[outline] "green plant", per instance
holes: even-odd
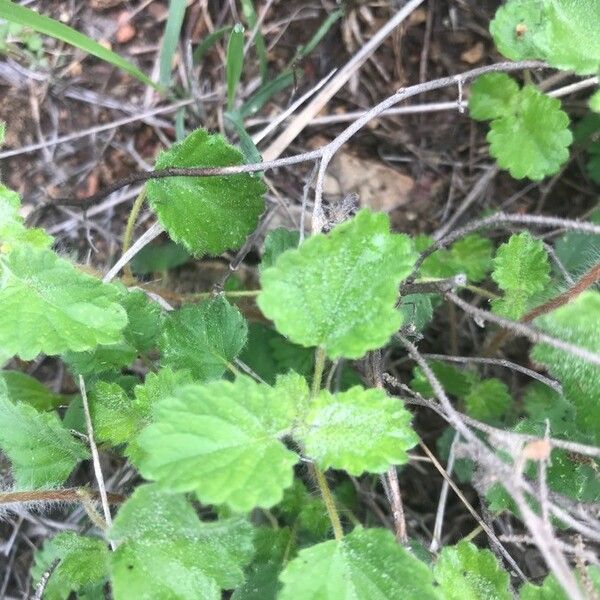
[[[267,234],[259,267],[260,289],[216,290],[170,311],[152,300],[129,275],[119,282],[105,281],[55,252],[50,234],[24,225],[18,195],[0,184],[0,365],[15,357],[26,362],[42,354],[62,361],[80,387],[78,395],[54,394],[32,378],[13,369],[0,372],[0,447],[11,463],[12,488],[0,492],[0,504],[49,505],[56,501],[82,504],[91,525],[86,533],[60,532],[35,552],[32,578],[43,583],[45,599],[102,597],[108,588],[114,598],[220,598],[226,589],[234,600],[249,598],[316,599],[427,598],[507,599],[513,597],[510,572],[493,553],[464,539],[431,555],[407,536],[396,472],[419,444],[429,452],[413,427],[409,401],[439,413],[457,432],[453,443],[440,439],[440,447],[463,446],[462,479],[472,479],[492,511],[512,511],[543,549],[554,526],[586,531],[578,502],[600,502],[597,474],[600,439],[600,293],[593,287],[600,277],[599,264],[563,261],[578,279],[564,288],[562,272],[553,272],[547,247],[529,231],[514,233],[498,244],[475,230],[495,223],[481,221],[438,240],[392,232],[388,215],[366,209],[302,241],[298,232],[280,228]],[[265,208],[262,175],[245,171],[244,156],[221,136],[198,129],[157,157],[156,170],[182,169],[148,181],[144,197],[174,244],[165,256],[138,255],[137,272],[165,271],[187,260],[243,248]],[[491,121],[491,152],[514,176],[538,179],[556,171],[566,158],[570,138],[566,113],[529,83],[521,89],[507,76],[496,72],[474,82],[470,103],[473,118]],[[450,366],[442,356],[428,362],[414,344],[444,299],[452,302],[457,288],[490,302],[491,312],[466,304],[478,324],[483,317],[533,341],[530,367],[500,362],[538,380],[527,386],[522,402],[502,378],[481,376],[472,366]],[[512,0],[499,13],[491,29],[502,52],[520,52],[584,72],[598,65],[576,44],[567,48],[559,35],[569,2],[524,3]],[[528,583],[518,589],[522,598],[562,598],[563,590],[598,589],[598,569],[579,567],[575,576],[568,567],[539,586]],[[357,516],[354,482],[360,478],[373,487],[383,480],[389,495],[394,533],[373,523],[370,512]],[[498,215],[496,222],[560,226],[571,230],[554,244],[555,254],[566,258],[573,234],[584,248],[596,245],[600,228],[592,223]],[[128,495],[106,494],[96,448],[137,473]],[[243,29],[231,30],[226,71],[228,108],[233,110],[243,59]],[[383,373],[382,347],[403,353],[417,363],[409,386]],[[79,464],[92,458],[99,494],[65,483]],[[181,20],[181,3],[173,3],[169,21],[173,30],[163,46],[163,82]],[[251,297],[269,323],[249,323],[233,299]],[[536,36],[513,40],[515,22]],[[257,19],[251,2],[243,4],[250,25]],[[483,519],[482,528],[499,548],[503,548]],[[505,339],[497,334],[487,349],[498,348]],[[555,26],[534,28],[542,16]],[[543,129],[535,123],[540,114],[547,120]],[[405,399],[388,393],[400,387]]]

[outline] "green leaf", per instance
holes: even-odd
[[[190,385],[176,390],[173,396],[160,402],[155,409],[155,421],[140,434],[139,444],[147,454],[140,462],[140,470],[146,478],[159,481],[162,488],[177,492],[195,492],[202,503],[226,504],[236,511],[247,511],[257,506],[268,508],[281,500],[283,490],[291,484],[293,479],[293,466],[298,460],[298,456],[288,450],[279,440],[288,430],[295,414],[295,408],[290,400],[280,396],[267,385],[255,383],[247,377],[238,377],[234,382],[218,381],[202,385]]]
[[[111,372],[116,372],[131,364],[136,357],[137,353],[133,347],[126,343],[120,343],[118,344],[97,346],[94,350],[83,352],[68,352],[64,354],[62,358],[72,372],[77,375],[81,375],[87,378],[105,374]]]
[[[33,488],[49,488],[63,483],[78,462],[89,457],[87,450],[81,442],[74,439],[54,412],[48,413],[37,412],[33,407],[22,403],[14,403],[9,400],[5,384],[2,380],[0,387],[0,447],[11,462],[13,476],[16,486],[24,489]]]
[[[399,309],[402,314],[402,319],[405,326],[410,324],[419,332],[424,330],[433,318],[433,304],[432,299],[436,295],[419,293],[417,294],[410,294],[402,296],[399,306]]]
[[[256,551],[253,561],[247,572],[245,582],[232,593],[231,600],[276,600],[280,585],[278,578],[293,544],[293,538],[289,528],[270,529],[265,527],[255,528],[254,543]]]
[[[319,541],[326,539],[331,529],[331,523],[328,517],[326,509],[322,499],[310,493],[302,482],[296,479],[291,487],[285,490],[282,502],[273,509],[283,520],[301,534],[308,534]]]
[[[453,244],[450,250],[450,255],[452,259],[459,267],[461,272],[465,272],[469,280],[476,283],[482,281],[487,275],[492,267],[492,244],[490,240],[477,234],[470,234]]]
[[[262,260],[260,264],[260,271],[273,266],[280,255],[287,250],[296,248],[299,243],[300,236],[298,230],[292,230],[281,227],[270,231],[266,237],[264,242]]]
[[[56,559],[60,561],[49,578],[44,593],[44,600],[66,600],[71,596],[71,592],[79,592],[90,586],[101,584],[107,579],[109,567],[109,553],[106,543],[100,539],[76,534],[75,532],[61,532],[45,542],[42,548],[35,553],[35,563],[31,570],[32,580],[37,584],[45,572],[50,569]]]
[[[443,548],[434,568],[434,574],[445,600],[511,600],[513,597],[509,590],[509,574],[501,568],[492,552],[488,550],[480,550],[473,543],[462,541],[455,546],[448,546]]]
[[[0,0],[0,18],[15,23],[31,28],[40,33],[45,34],[67,43],[112,65],[133,76],[145,84],[158,88],[151,80],[132,64],[117,54],[109,50],[87,36],[60,22],[40,14],[28,8],[19,5],[9,0]]]
[[[263,193],[267,189],[258,176],[243,173],[229,176],[197,177],[175,177],[152,180],[146,184],[149,202],[170,237],[176,242],[181,243],[192,253],[198,256],[208,253],[217,255],[226,250],[240,247],[249,233],[254,230],[264,209]],[[198,129],[160,155],[155,164],[156,169],[171,167],[217,167],[243,164],[243,155],[219,135],[210,135],[204,130]]]
[[[465,398],[465,404],[467,412],[473,418],[490,423],[496,423],[506,417],[509,410],[512,404],[512,398],[507,386],[501,380],[494,378],[490,378],[473,385],[469,393]]]
[[[566,398],[575,407],[578,430],[583,434],[592,435],[592,442],[596,444],[600,443],[600,371],[597,366],[592,365],[560,350],[552,348],[544,344],[534,345],[531,355],[533,360],[546,366],[550,374],[562,383]],[[600,293],[589,289],[567,304],[543,317],[536,319],[535,324],[545,331],[559,338],[595,352],[600,352]]]
[[[184,247],[171,241],[158,245],[147,245],[132,259],[131,266],[134,273],[142,275],[165,272],[187,263],[190,259],[190,255]]]
[[[529,232],[523,232],[511,236],[508,242],[500,246],[493,261],[494,267],[492,278],[505,293],[504,297],[493,301],[492,306],[493,311],[500,315],[515,319],[525,314],[530,306],[530,300],[534,295],[543,291],[550,281],[550,268],[547,253],[541,241],[533,238]]]
[[[52,251],[23,246],[15,248],[7,257],[0,254],[0,314],[4,315],[0,322],[0,347],[12,355],[16,354],[24,360],[30,360],[42,352],[49,355],[59,354],[69,350],[81,351],[90,349],[99,344],[115,343],[122,341],[122,331],[127,323],[126,311],[117,303],[118,295],[116,289],[76,270],[71,263],[58,257]]]
[[[292,371],[309,378],[313,370],[314,364],[314,353],[309,349],[292,343],[271,328],[259,323],[250,323],[248,330],[248,341],[240,355],[240,360],[254,370],[266,383],[274,384],[277,374]]]
[[[569,156],[568,146],[572,143],[572,135],[568,128],[569,122],[568,116],[560,107],[560,100],[551,98],[538,91],[535,87],[528,85],[521,91],[515,112],[493,120],[486,139],[490,144],[490,153],[497,161],[500,167],[508,170],[515,179],[528,178],[532,180],[541,180],[546,176],[556,173]]]
[[[397,399],[388,397],[383,389],[364,389],[358,386],[334,395],[323,389],[311,403],[300,438],[304,444],[306,455],[315,460],[322,469],[332,468],[343,469],[352,475],[359,476],[364,472],[383,473],[392,465],[405,463],[408,459],[407,451],[418,443],[418,438],[410,425],[412,416]]]
[[[329,235],[318,234],[308,239],[298,249],[285,252],[279,257],[274,266],[264,270],[261,275],[262,289],[257,301],[263,313],[275,322],[278,331],[296,343],[306,346],[322,346],[330,358],[361,358],[367,351],[384,346],[402,323],[401,314],[395,308],[399,284],[410,272],[416,258],[410,239],[404,235],[390,234],[388,215],[362,210],[353,219],[335,227]]]
[[[477,382],[477,377],[468,371],[464,371],[442,361],[433,360],[428,364],[446,392],[458,398],[465,398],[469,393],[472,387]],[[428,380],[422,371],[419,367],[415,367],[413,371],[413,378],[410,383],[410,387],[415,391],[425,397],[432,397],[434,393]]]
[[[594,265],[600,255],[600,236],[581,232],[569,231],[556,240],[555,251],[558,257],[565,268],[572,276],[577,278],[582,275]],[[600,225],[600,210],[596,210],[590,217],[590,221]]]
[[[428,568],[405,549],[399,546],[390,532],[382,529],[357,529],[340,540],[332,540],[301,550],[298,556],[287,565],[280,578],[284,585],[279,600],[315,600],[319,599],[336,600],[388,600],[392,598],[418,598],[422,600],[432,600],[440,598],[433,585],[433,576]]]
[[[266,82],[268,78],[268,56],[264,38],[262,34],[260,26],[254,5],[253,0],[241,0],[242,10],[250,31],[254,31],[254,28],[258,26],[254,39],[254,44],[259,63],[260,74],[263,82]]]
[[[490,31],[500,52],[509,58],[516,61],[531,58],[539,58],[560,69],[573,70],[579,74],[595,74],[600,66],[600,36],[596,25],[600,20],[600,5],[594,0],[547,0],[533,2],[529,0],[511,0],[498,10],[494,19],[490,24]]]
[[[21,201],[18,194],[0,183],[0,252],[7,253],[14,247],[22,243],[27,243],[37,247],[44,248],[48,247],[53,243],[53,238],[47,234],[44,230],[36,228],[26,228],[24,224],[24,220],[19,214],[19,209],[21,205]]]
[[[197,66],[202,60],[207,51],[223,36],[231,31],[234,27],[227,25],[216,29],[204,37],[194,50],[192,57],[193,66]]]
[[[247,338],[247,323],[237,308],[231,305],[221,296],[198,304],[186,306],[167,315],[162,331],[159,346],[162,354],[161,365],[177,369],[188,369],[199,381],[220,378],[244,346]]]
[[[159,82],[162,87],[168,88],[170,83],[172,59],[177,49],[180,34],[185,14],[186,4],[186,0],[170,0],[167,20],[161,46],[159,61]]]
[[[4,121],[0,121],[0,147],[4,144],[6,132],[6,124]]]
[[[234,104],[236,91],[242,73],[244,56],[243,52],[244,46],[244,28],[240,23],[236,23],[230,35],[227,48],[226,69],[228,110],[232,111]]]
[[[596,90],[589,99],[588,104],[589,108],[596,113],[600,113],[600,90]]]
[[[98,441],[111,443],[116,446],[127,442],[133,438],[139,431],[143,414],[118,384],[100,381],[89,391],[90,401],[90,410],[94,427],[94,432]]]
[[[17,371],[0,371],[0,378],[6,385],[8,397],[13,403],[22,402],[31,406],[41,412],[51,410],[63,404],[67,404],[69,400],[65,396],[51,392],[50,390],[36,379],[24,373]]]
[[[184,599],[195,600],[200,599],[221,599],[221,589],[231,589],[244,582],[243,568],[252,558],[252,528],[246,520],[240,517],[204,523],[199,520],[194,509],[183,496],[163,493],[153,485],[143,485],[138,487],[125,504],[120,508],[109,534],[112,540],[120,544],[112,556],[112,583],[115,600],[138,598]]]
[[[469,113],[472,118],[480,121],[491,120],[500,117],[512,115],[516,111],[519,94],[519,87],[515,80],[504,73],[488,73],[477,78],[471,87],[469,101]]]
[[[569,597],[558,582],[554,574],[550,574],[544,580],[542,586],[537,586],[531,583],[526,583],[521,587],[519,596],[520,600],[569,600]],[[593,565],[587,568],[587,577],[596,593],[600,592],[600,570],[597,566]],[[577,577],[581,582],[581,577],[578,572]]]
[[[563,394],[562,396],[552,389],[540,382],[534,382],[528,385],[522,400],[524,409],[531,421],[540,424],[544,425],[547,418],[550,423],[550,428],[553,436],[561,436],[564,432],[571,434],[574,426],[576,410],[570,401]]]

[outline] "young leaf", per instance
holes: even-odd
[[[410,239],[404,235],[390,234],[388,215],[362,210],[351,220],[335,227],[329,235],[319,234],[308,239],[298,249],[285,252],[279,257],[274,266],[264,270],[261,275],[262,289],[257,301],[263,313],[275,322],[278,331],[296,343],[306,346],[323,346],[330,358],[361,358],[367,351],[384,346],[401,324],[401,315],[394,307],[397,299],[399,283],[409,274],[416,258]]]
[[[497,251],[494,261],[494,269],[491,277],[505,293],[505,297],[492,301],[493,311],[505,317],[516,319],[522,316],[529,307],[529,301],[532,296],[544,290],[550,281],[548,255],[540,240],[535,240],[528,231],[512,235],[507,243],[502,244]]]
[[[526,177],[532,180],[541,180],[546,176],[556,173],[569,156],[568,147],[572,141],[572,134],[568,128],[569,119],[566,113],[560,109],[560,100],[545,95],[532,86],[527,84],[520,93],[515,112],[493,119],[487,139],[490,144],[490,154],[495,157],[500,167],[507,169],[514,178],[521,179]]]
[[[512,399],[506,384],[495,378],[490,378],[473,385],[469,393],[465,398],[465,402],[467,413],[474,418],[486,422],[495,423],[503,419],[506,415],[512,404]]]
[[[462,541],[455,546],[444,547],[434,567],[434,574],[444,599],[449,600],[511,600],[513,597],[509,590],[509,574],[499,565],[497,560],[491,551],[478,549],[473,543]]]
[[[21,403],[14,403],[9,400],[5,384],[2,380],[0,388],[0,448],[11,461],[13,477],[17,486],[24,489],[52,487],[63,483],[78,462],[89,457],[87,449],[80,441],[74,439],[60,421],[56,413],[39,413],[31,406]]]
[[[479,121],[492,120],[500,117],[513,115],[517,107],[519,92],[519,87],[515,80],[504,73],[490,73],[478,77],[472,85],[469,100],[469,113],[472,118]]]
[[[24,220],[18,213],[21,203],[19,195],[15,192],[9,189],[0,183],[0,252],[7,253],[14,247],[22,243],[27,243],[37,247],[44,248],[48,247],[53,243],[53,238],[47,234],[44,230],[36,228],[26,228],[24,224]]]
[[[567,353],[539,343],[533,349],[531,356],[537,362],[546,366],[550,374],[562,382],[565,395],[576,410],[576,422],[581,433],[591,435],[594,444],[600,443],[600,370],[595,366],[578,359]],[[559,338],[595,352],[600,352],[600,292],[588,290],[567,304],[543,317],[536,319],[535,324],[542,329]]]
[[[226,504],[236,511],[247,511],[257,506],[268,508],[281,500],[283,490],[292,484],[293,466],[299,458],[278,440],[288,431],[296,411],[293,400],[280,396],[269,386],[255,383],[247,377],[238,377],[234,382],[218,381],[202,385],[190,385],[176,390],[173,396],[162,401],[156,406],[154,422],[143,431],[137,441],[146,453],[140,462],[140,470],[146,478],[159,481],[161,487],[176,493],[194,491],[202,503]]]
[[[333,468],[345,470],[352,475],[359,476],[364,472],[381,473],[386,471],[391,465],[404,463],[408,460],[407,451],[419,441],[410,424],[412,416],[397,399],[388,397],[384,390],[376,389],[366,389],[356,386],[347,391],[333,395],[324,389],[311,403],[303,423],[304,427],[299,436],[304,445],[307,456],[315,460],[322,469]]]
[[[0,371],[0,380],[3,380],[6,386],[8,397],[13,403],[22,402],[31,406],[41,412],[51,410],[61,405],[68,403],[68,398],[59,394],[54,393],[36,379],[24,373],[17,371]]]
[[[243,568],[252,558],[252,528],[245,519],[235,518],[204,523],[199,520],[194,509],[182,495],[174,495],[162,492],[153,485],[141,485],[119,510],[109,534],[112,540],[120,544],[111,557],[112,584],[115,600],[128,600],[134,598],[175,598],[183,600],[210,599],[221,599],[221,589],[232,589],[243,582]]]
[[[35,563],[32,568],[31,575],[34,583],[38,583],[46,571],[50,569],[56,559],[60,561],[50,575],[43,596],[45,600],[66,600],[71,596],[71,592],[83,592],[88,588],[100,585],[107,579],[109,567],[109,554],[106,542],[100,539],[76,534],[75,532],[65,531],[58,534],[45,542],[43,547],[35,553]]]
[[[140,353],[146,352],[155,346],[159,334],[161,318],[161,311],[158,304],[151,301],[143,291],[139,290],[129,290],[120,284],[118,286],[120,292],[119,301],[126,311],[128,320],[128,324],[123,331],[123,335],[126,341]]]
[[[597,72],[600,65],[600,38],[596,24],[600,21],[600,4],[595,0],[545,0],[541,2],[532,2],[528,0],[511,0],[498,9],[494,19],[490,24],[490,31],[498,48],[502,54],[515,61],[533,58],[542,59],[554,67],[567,70],[573,70],[579,74],[592,74]]]
[[[288,249],[292,249],[297,247],[299,243],[300,235],[297,230],[292,230],[281,227],[269,232],[264,241],[262,260],[260,264],[260,270],[273,266],[280,255]]]
[[[470,234],[453,244],[450,250],[450,256],[460,270],[456,273],[464,272],[467,276],[469,280],[475,283],[482,281],[487,275],[492,267],[492,244],[490,240],[477,234]]]
[[[111,443],[116,446],[130,441],[139,431],[139,425],[144,415],[134,403],[127,396],[125,392],[118,384],[100,381],[89,391],[90,401],[90,407],[94,428],[94,432],[98,441]]]
[[[227,87],[227,104],[229,112],[233,109],[237,87],[242,73],[244,56],[243,54],[244,40],[244,27],[238,22],[234,27],[230,35],[227,51],[226,67]]]
[[[381,600],[393,598],[418,598],[422,600],[432,600],[440,598],[433,585],[433,576],[428,567],[399,545],[389,531],[381,529],[357,529],[340,540],[332,540],[301,550],[298,556],[287,565],[280,577],[284,585],[278,600],[316,600],[320,599],[335,600]]]
[[[240,247],[249,233],[254,230],[264,209],[263,194],[267,188],[257,175],[237,174],[228,176],[198,177],[175,177],[153,180],[147,183],[148,198],[161,223],[175,242],[181,243],[194,255],[200,256],[207,253],[217,255],[226,250]],[[198,129],[160,155],[155,164],[156,169],[171,167],[217,167],[243,164],[243,155],[219,135],[211,135],[204,130]]]
[[[186,306],[170,313],[167,317],[162,330],[159,345],[162,354],[161,365],[177,369],[188,369],[198,380],[209,380],[221,377],[231,362],[239,353],[245,344],[247,337],[247,323],[237,308],[231,305],[221,296],[198,304]]]
[[[67,43],[121,69],[125,72],[135,77],[145,84],[157,88],[152,81],[131,63],[92,39],[65,24],[40,14],[30,9],[8,0],[0,0],[0,18],[12,22],[31,28],[40,33],[45,34]]]
[[[118,294],[116,289],[76,270],[71,263],[56,256],[53,252],[28,246],[18,246],[7,256],[0,254],[0,314],[4,315],[0,322],[0,346],[12,355],[17,355],[24,360],[30,360],[42,352],[49,355],[59,354],[69,350],[84,351],[101,344],[116,343],[122,341],[122,331],[128,322],[126,312],[118,303]]]

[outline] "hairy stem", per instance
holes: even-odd
[[[126,253],[130,246],[133,234],[134,226],[142,206],[146,198],[146,189],[144,186],[136,198],[129,214],[123,238],[122,254]],[[129,263],[124,267],[125,275],[130,278],[133,278],[133,274]]]

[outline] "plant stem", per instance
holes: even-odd
[[[317,347],[315,354],[315,366],[312,384],[311,389],[311,397],[316,397],[320,390],[321,384],[325,363],[325,350],[321,347]]]
[[[344,535],[339,516],[335,505],[335,501],[327,483],[324,473],[315,465],[313,464],[314,475],[325,504],[329,518],[333,528],[335,539],[339,541],[343,538]]]
[[[335,505],[335,501],[327,482],[324,474],[314,462],[311,466],[316,481],[325,504],[328,515],[333,528],[335,540],[341,540],[343,537],[343,531],[338,513]],[[315,398],[320,391],[326,356],[324,348],[318,346],[315,352],[315,366],[313,379],[311,389],[311,398]]]
[[[122,254],[126,253],[130,246],[133,234],[134,226],[142,206],[146,198],[146,187],[144,186],[136,198],[129,214],[124,234],[123,241]],[[129,262],[124,268],[125,275],[130,278],[134,278]]]
[[[254,297],[258,295],[261,290],[237,290],[235,291],[224,291],[219,294],[228,297],[232,298],[241,297]],[[213,292],[200,292],[187,295],[186,298],[196,300],[204,299],[208,299],[214,296]]]

